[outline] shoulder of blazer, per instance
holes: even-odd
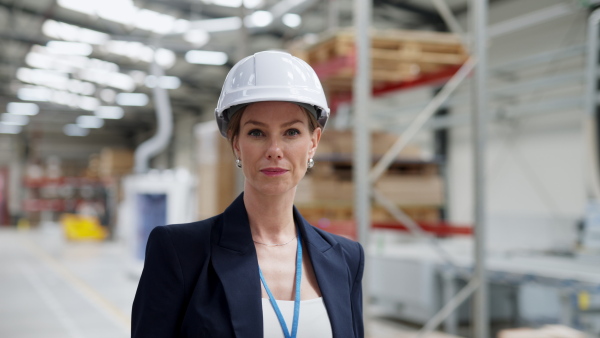
[[[221,215],[218,215],[205,220],[188,223],[178,224],[174,224],[162,226],[163,231],[167,232],[175,250],[185,279],[195,279],[199,270],[210,256],[211,240],[211,233],[216,223],[219,223]]]
[[[348,238],[330,233],[316,227],[310,225],[311,228],[321,236],[324,240],[328,242],[333,246],[339,244],[342,250],[344,256],[345,262],[348,266],[353,276],[356,276],[361,268],[364,262],[364,255],[362,247],[358,242],[348,239]]]

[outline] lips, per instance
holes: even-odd
[[[282,175],[288,172],[288,170],[287,169],[279,168],[273,167],[275,168],[265,168],[260,170],[262,173],[268,176],[277,176]]]

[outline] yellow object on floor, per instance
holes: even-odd
[[[67,239],[72,240],[104,240],[108,235],[107,229],[99,223],[98,217],[87,216],[72,214],[64,214],[61,218],[61,223],[63,226]]]

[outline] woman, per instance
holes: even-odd
[[[304,220],[293,205],[296,185],[314,163],[312,159],[329,114],[323,90],[314,71],[304,62],[286,53],[269,51],[255,54],[240,61],[231,70],[226,78],[216,112],[216,117],[221,133],[229,139],[239,167],[245,176],[244,192],[221,214],[203,221],[187,224],[155,227],[148,240],[145,264],[133,305],[132,337],[363,337],[361,280],[364,266],[364,254],[360,244],[313,227]]]

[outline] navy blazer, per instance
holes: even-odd
[[[145,264],[135,297],[132,312],[132,338],[161,337],[247,337],[264,338],[260,282],[257,257],[250,230],[242,193],[223,213],[207,220],[185,224],[156,227],[150,234],[146,250]],[[362,310],[362,289],[361,284],[364,267],[364,253],[360,244],[342,237],[328,233],[312,226],[302,217],[294,206],[294,218],[302,234],[305,248],[308,252],[331,324],[334,338],[364,337]]]

